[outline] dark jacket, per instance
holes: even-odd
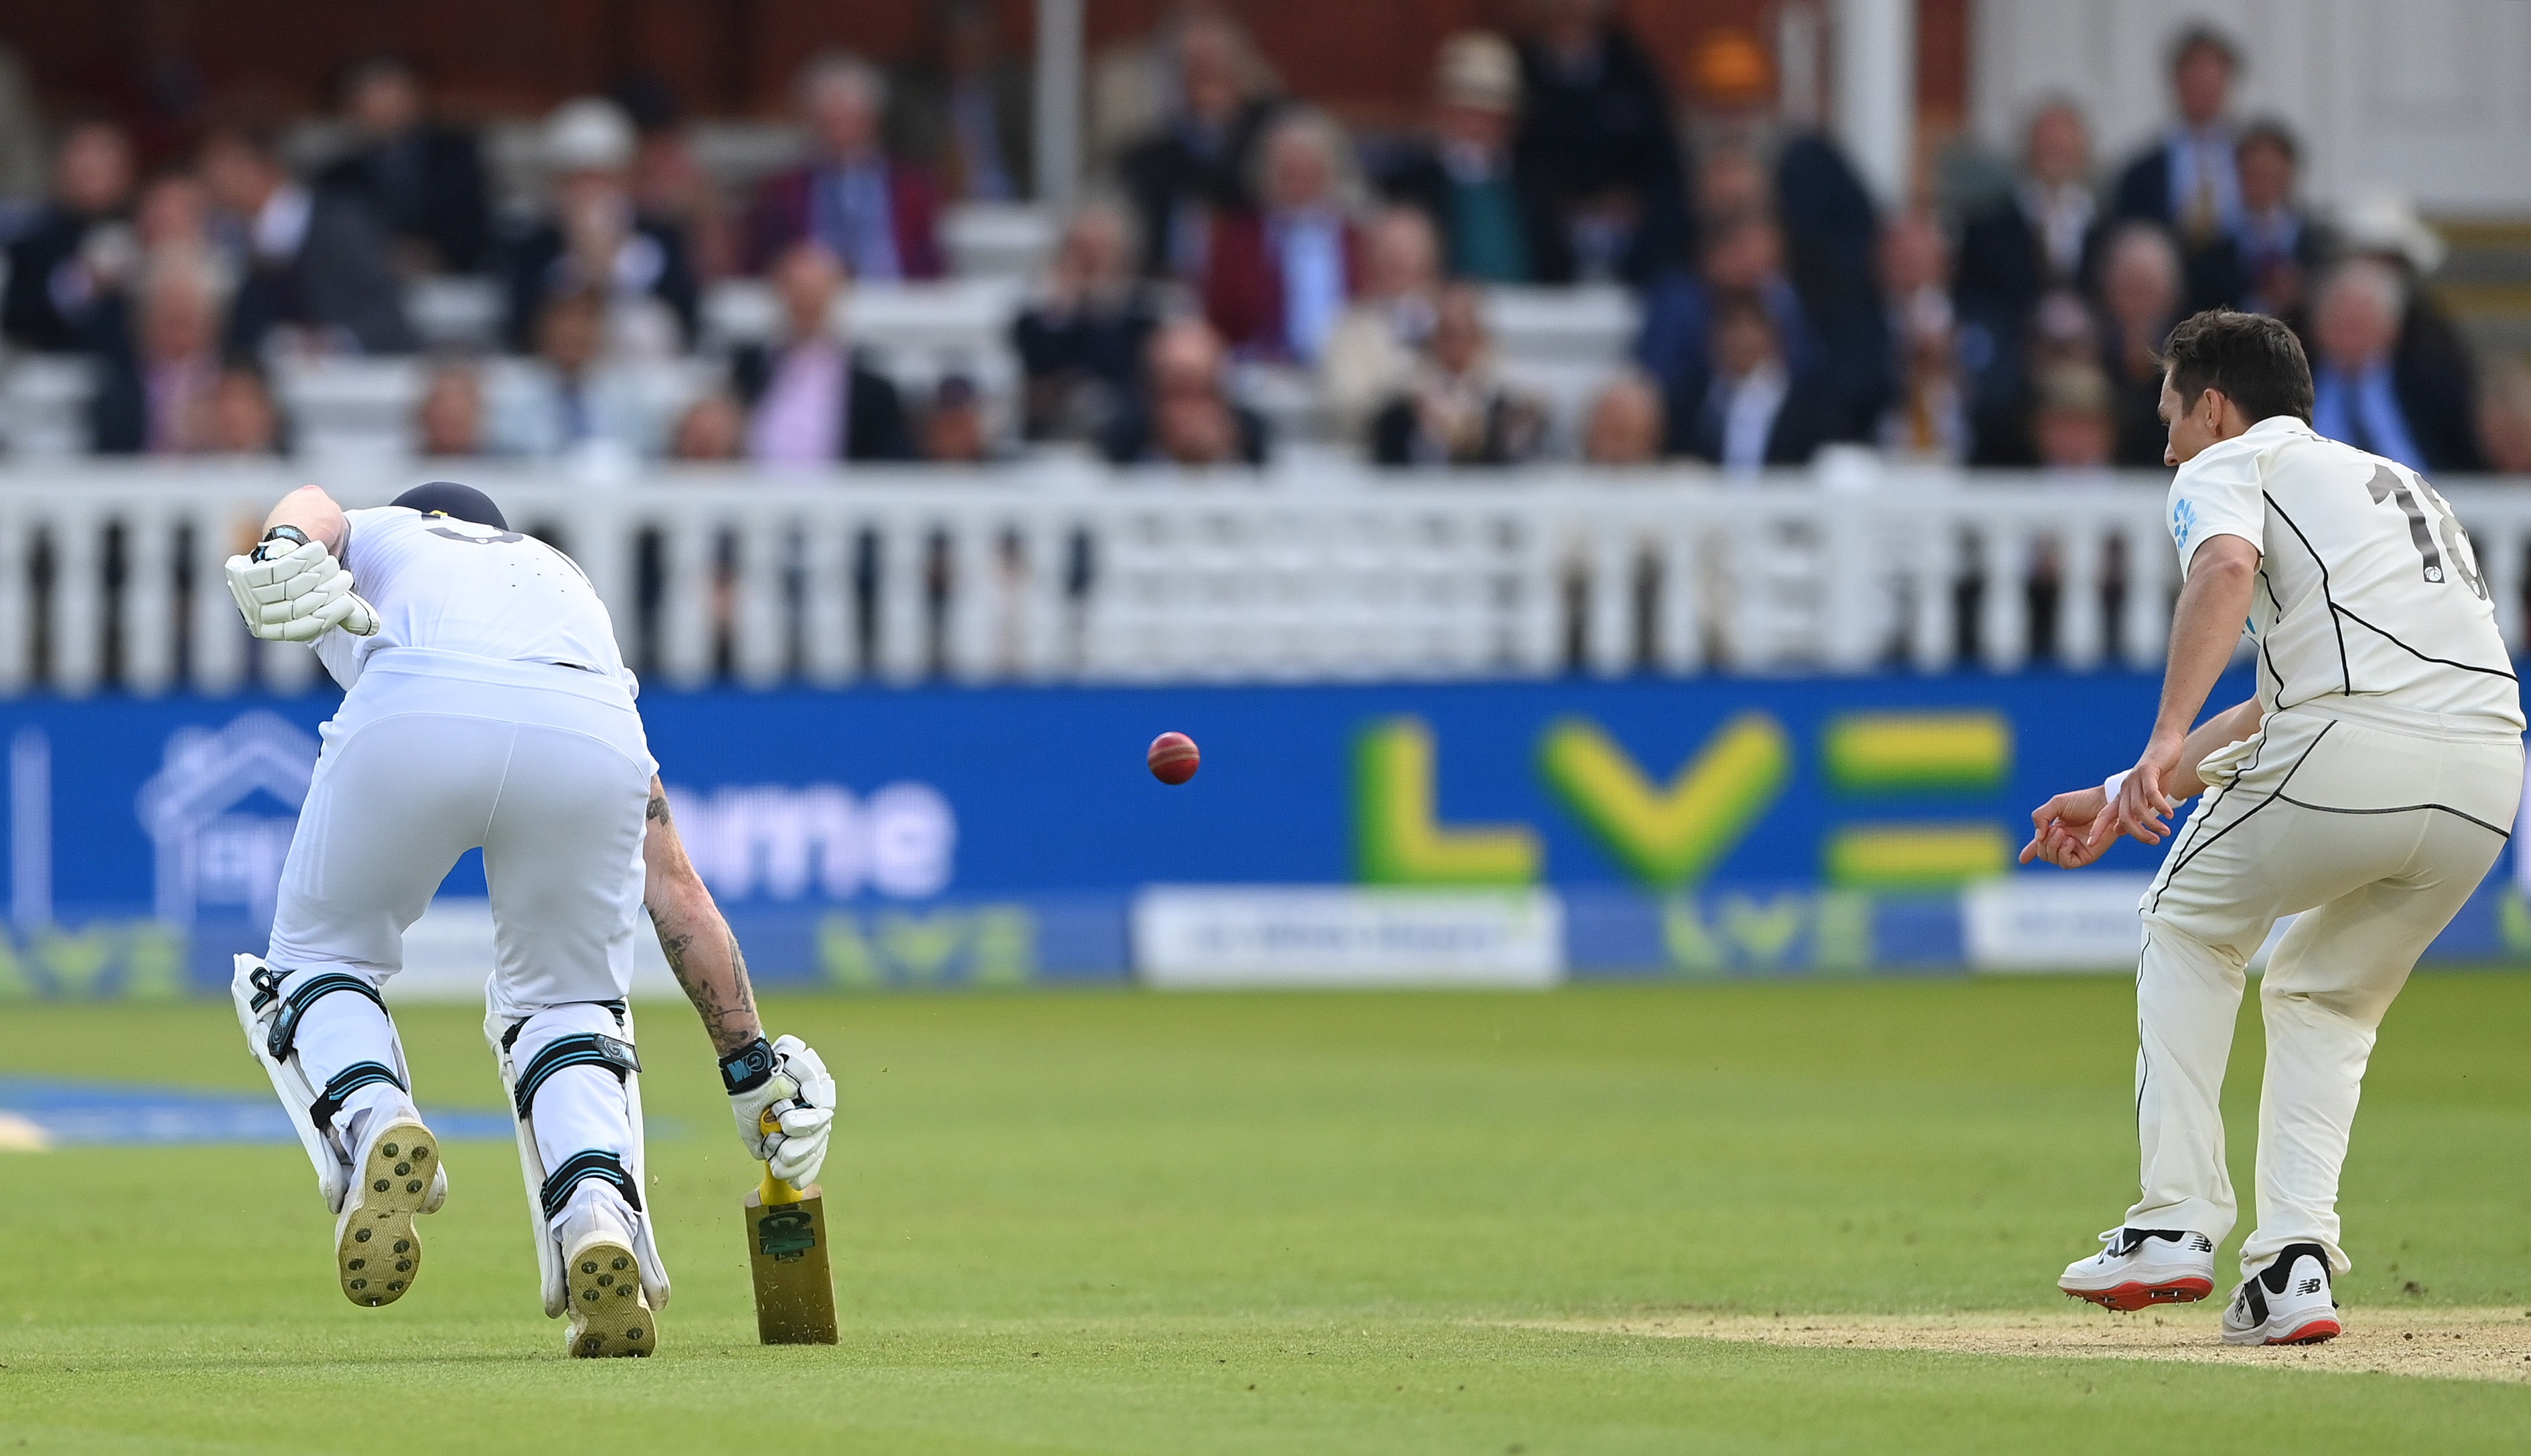
[[[1831,435],[1835,403],[1818,381],[1796,372],[1770,430],[1765,459],[1768,466],[1804,465]],[[1722,458],[1724,418],[1718,401],[1709,392],[1706,401],[1686,419],[1684,431],[1673,426],[1671,452],[1717,464]]]
[[[1484,438],[1474,459],[1447,460],[1442,443],[1427,434],[1412,393],[1396,395],[1374,416],[1370,427],[1371,458],[1377,466],[1391,468],[1428,465],[1507,466],[1533,459],[1543,423],[1536,409],[1507,391],[1498,392],[1487,403]]]
[[[480,149],[472,132],[426,124],[340,158],[318,175],[318,189],[357,197],[368,206],[394,239],[426,244],[441,270],[470,274],[486,267],[492,240],[489,198]]]
[[[1985,322],[2001,336],[2018,336],[2028,323],[2040,300],[2053,288],[2084,290],[2092,273],[2100,244],[2112,223],[2097,215],[2084,237],[2076,269],[2070,276],[2057,276],[2036,226],[2016,196],[2008,196],[1965,222],[1956,255],[1954,300],[1962,315]]]
[[[1531,250],[1539,229],[1548,225],[1541,201],[1523,191],[1517,176],[1507,176],[1505,182],[1512,200],[1519,256],[1516,266],[1503,272],[1488,273],[1472,269],[1466,264],[1471,250],[1462,235],[1464,218],[1456,204],[1458,186],[1434,145],[1420,141],[1389,155],[1375,178],[1378,192],[1389,202],[1417,208],[1428,216],[1439,241],[1442,267],[1450,276],[1472,278],[1487,282],[1519,284],[1535,281],[1536,269]]]
[[[48,205],[28,229],[9,245],[6,295],[0,295],[0,331],[12,346],[41,352],[72,352],[82,349],[90,311],[97,300],[66,296],[55,289],[56,274],[76,260],[91,229],[119,220],[115,217],[76,214]]]
[[[844,401],[843,460],[873,462],[909,461],[918,458],[901,393],[891,379],[870,367],[857,351],[850,358]],[[733,392],[752,413],[772,381],[775,352],[763,344],[741,345],[731,356],[729,377]]]
[[[565,242],[559,226],[547,221],[513,239],[504,251],[502,270],[506,295],[505,336],[512,351],[527,352],[534,346],[536,317],[545,301],[563,281],[557,277],[557,265],[564,259]],[[634,231],[654,252],[655,263],[648,291],[678,319],[685,341],[691,344],[697,332],[700,290],[681,230],[671,223],[647,217],[636,217]]]
[[[1134,209],[1139,231],[1140,265],[1148,276],[1161,276],[1170,270],[1169,232],[1181,204],[1199,205],[1222,213],[1250,209],[1254,203],[1247,178],[1256,146],[1279,108],[1272,98],[1255,98],[1245,102],[1226,127],[1218,147],[1200,149],[1175,122],[1127,148],[1118,161],[1118,174]]]
[[[1670,450],[1684,452],[1691,421],[1704,407],[1711,385],[1713,291],[1702,277],[1673,272],[1660,279],[1645,294],[1643,322],[1635,347],[1636,360],[1661,389]],[[1831,392],[1827,380],[1826,349],[1809,318],[1805,303],[1788,281],[1778,280],[1762,294],[1793,375],[1813,385],[1809,393],[1828,411],[1832,434],[1843,411],[1820,398]]]
[[[347,335],[366,354],[398,354],[414,352],[420,341],[405,308],[403,285],[389,258],[384,229],[364,202],[346,194],[318,191],[312,198],[308,225],[297,253],[286,260],[256,259],[241,281],[227,319],[224,347],[232,355],[249,356],[258,353],[267,334],[276,326],[289,325]]]
[[[1101,452],[1110,463],[1119,466],[1162,462],[1162,457],[1157,453],[1153,421],[1147,408],[1139,402],[1119,414],[1104,433],[1100,443]],[[1238,459],[1249,467],[1266,465],[1270,449],[1270,430],[1262,416],[1248,408],[1234,403],[1230,405],[1239,440]]]
[[[2228,238],[2219,235],[2194,248],[2178,231],[2170,200],[2170,143],[2160,140],[2132,160],[2120,175],[2113,191],[2112,215],[2117,220],[2147,220],[2172,230],[2182,255],[2184,306],[2191,312],[2233,303],[2244,287],[2239,259]]]
[[[957,176],[951,104],[954,81],[937,64],[920,63],[905,68],[892,80],[886,130],[889,153],[917,162],[940,183],[942,194],[955,201],[972,194]],[[1032,196],[1034,159],[1034,86],[1029,67],[997,62],[984,79],[992,107],[996,147],[1017,200]]]
[[[886,164],[891,235],[899,270],[906,280],[940,278],[947,270],[937,235],[940,202],[936,183],[920,167],[891,160]],[[749,270],[762,272],[783,251],[812,234],[812,201],[818,167],[805,164],[774,176],[760,186],[748,222],[746,257]]]
[[[1026,379],[1024,433],[1029,439],[1047,438],[1084,423],[1101,424],[1136,387],[1148,339],[1156,326],[1158,310],[1141,286],[1110,309],[1056,312],[1035,306],[1021,311],[1010,331]],[[1084,391],[1104,391],[1104,408],[1093,400],[1085,410]]]
[[[1611,193],[1631,194],[1637,210],[1636,232],[1619,270],[1627,280],[1642,283],[1682,259],[1692,239],[1684,191],[1685,167],[1664,87],[1652,61],[1623,29],[1609,25],[1602,28],[1598,72],[1587,80],[1568,80],[1534,41],[1522,44],[1523,118],[1514,145],[1514,168],[1525,193],[1539,198],[1543,217],[1532,239],[1532,261],[1541,282],[1572,282],[1579,268],[1563,219],[1572,205]]]

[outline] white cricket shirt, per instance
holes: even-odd
[[[391,506],[348,512],[349,536],[341,561],[354,575],[355,589],[376,609],[382,625],[375,635],[364,638],[329,630],[315,643],[320,659],[337,682],[349,690],[370,652],[393,647],[419,647],[506,661],[559,663],[591,671],[638,692],[638,682],[621,660],[608,612],[590,582],[571,559],[531,535]]]
[[[2439,721],[2448,728],[2520,731],[2526,726],[2518,687],[2472,546],[2446,501],[2411,469],[2319,435],[2299,420],[2280,416],[2264,419],[2238,437],[2213,445],[2179,468],[2168,496],[2168,520],[2184,576],[2205,539],[2233,534],[2257,545],[2263,556],[2249,628],[2258,646],[2259,699],[2267,713],[2332,699]]]

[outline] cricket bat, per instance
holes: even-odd
[[[743,1202],[760,1344],[836,1344],[838,1332],[820,1186],[795,1188],[776,1177],[767,1165],[759,1187],[747,1193]],[[767,1134],[780,1130],[769,1107],[760,1115],[759,1126]]]

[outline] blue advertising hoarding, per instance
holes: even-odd
[[[766,980],[871,985],[1114,978],[1133,968],[1135,899],[1153,886],[1365,886],[1545,891],[1555,898],[1561,961],[1577,975],[1957,969],[1969,956],[1960,886],[2034,873],[2012,865],[2032,805],[2130,760],[2152,718],[2159,684],[2151,674],[2031,674],[1200,688],[1017,687],[645,693],[641,707],[690,849]],[[221,981],[227,951],[255,948],[331,700],[304,698],[24,700],[0,707],[0,738],[8,741],[13,920],[0,992],[159,994]],[[2453,927],[2451,954],[2509,955],[2520,907],[2491,889]],[[1164,787],[1144,770],[1144,746],[1173,728],[1201,744],[1205,765],[1189,785]],[[2094,872],[2105,885],[2153,869],[2157,852],[2124,843]],[[470,855],[442,895],[481,896],[481,868]],[[2219,689],[2219,702],[2247,693],[2245,675]]]

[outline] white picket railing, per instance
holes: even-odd
[[[518,526],[549,535],[575,556],[608,601],[631,661],[671,685],[959,681],[1277,681],[1537,677],[1577,669],[1599,674],[1950,667],[1966,641],[1983,666],[2011,669],[2032,655],[2032,583],[2054,581],[2053,658],[2071,668],[2160,661],[2175,581],[2159,478],[2148,474],[2089,486],[1846,462],[1732,487],[1693,472],[1384,475],[1355,468],[1253,474],[1115,476],[1091,466],[1043,465],[984,472],[874,471],[809,478],[713,472],[661,474],[628,485],[573,484],[511,468],[472,473]],[[278,470],[119,465],[0,471],[0,692],[303,690],[317,676],[310,652],[247,638],[224,589],[221,566],[294,478]],[[2508,639],[2520,650],[2531,480],[2447,487],[2473,534]],[[382,502],[410,479],[328,481],[349,504]]]

